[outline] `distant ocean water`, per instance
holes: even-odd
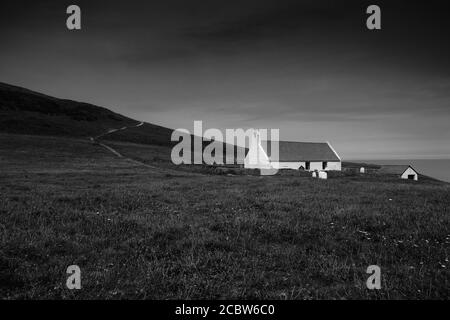
[[[394,164],[403,164],[410,165],[414,168],[421,174],[434,178],[438,179],[442,181],[450,182],[450,159],[421,159],[409,160],[405,159],[403,160],[348,160],[350,161],[377,164],[393,165]]]

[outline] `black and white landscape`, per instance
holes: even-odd
[[[295,299],[449,299],[450,192],[450,26],[444,1],[431,0],[419,5],[406,1],[264,1],[83,1],[2,1],[0,12],[0,299]],[[232,145],[234,159],[242,149],[246,158],[255,150],[263,150],[268,164],[277,170],[276,174],[263,175],[263,168],[245,163],[175,164],[171,153],[179,141],[172,141],[173,129],[186,128],[193,133],[186,138],[195,146],[194,121],[202,121],[205,129],[280,129],[279,158],[259,141]],[[374,3],[381,9],[381,29],[368,29],[366,8]],[[74,3],[81,9],[80,29],[68,30],[66,8]],[[199,144],[202,152],[214,139],[205,139]]]

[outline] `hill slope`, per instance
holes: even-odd
[[[102,107],[86,103],[56,98],[16,86],[0,83],[0,132],[39,135],[58,135],[79,137],[94,136],[101,134],[110,129],[134,125],[139,122]],[[171,129],[147,123],[137,132],[122,133],[114,135],[114,139],[126,141],[146,143],[167,144],[170,139]]]
[[[0,82],[0,133],[78,137],[96,137],[101,135],[101,140],[109,140],[170,147],[178,142],[171,142],[172,129],[149,123],[137,126],[140,122],[124,116],[103,107],[81,102],[53,97],[19,87]],[[105,134],[113,129],[126,128],[126,130],[117,130],[111,133]],[[210,143],[205,141],[203,147]],[[234,147],[236,155],[238,147]],[[166,152],[170,153],[169,148]]]

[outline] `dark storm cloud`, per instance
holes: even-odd
[[[2,1],[0,13],[0,81],[8,82],[58,96],[96,103],[133,117],[173,127],[189,127],[194,119],[204,120],[217,127],[266,126],[282,128],[282,137],[294,140],[333,140],[345,156],[353,156],[369,144],[373,153],[395,153],[401,143],[407,145],[411,154],[429,153],[450,155],[450,148],[441,146],[450,138],[448,126],[450,115],[450,53],[448,11],[444,1],[433,0],[418,4],[407,1],[324,0],[222,1],[209,0],[121,1],[20,1]],[[365,8],[374,2],[382,8],[382,31],[370,32],[365,27]],[[82,31],[72,32],[65,28],[65,8],[74,2],[82,8]]]

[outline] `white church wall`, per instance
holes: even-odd
[[[341,171],[342,167],[341,169],[341,162],[334,161],[332,162],[328,162],[325,170],[336,171]]]
[[[261,145],[260,137],[259,132],[254,132],[254,135],[250,139],[249,150],[245,159],[244,160],[244,167],[253,169],[264,168],[271,168],[271,164],[269,159],[267,155]]]
[[[310,166],[309,171],[310,171],[319,170],[317,171],[323,170],[323,163],[321,162],[310,162]]]
[[[306,163],[304,162],[271,162],[273,168],[280,169],[288,169],[299,170],[300,167],[303,167],[304,170],[306,170]],[[325,170],[327,171],[332,170],[341,171],[341,162],[334,161],[332,162],[327,162],[327,164]],[[323,170],[323,162],[310,162],[310,167],[308,171],[319,171]]]
[[[305,167],[305,164],[301,162],[271,162],[273,168],[280,169],[291,169],[298,170],[300,167],[301,166]]]

